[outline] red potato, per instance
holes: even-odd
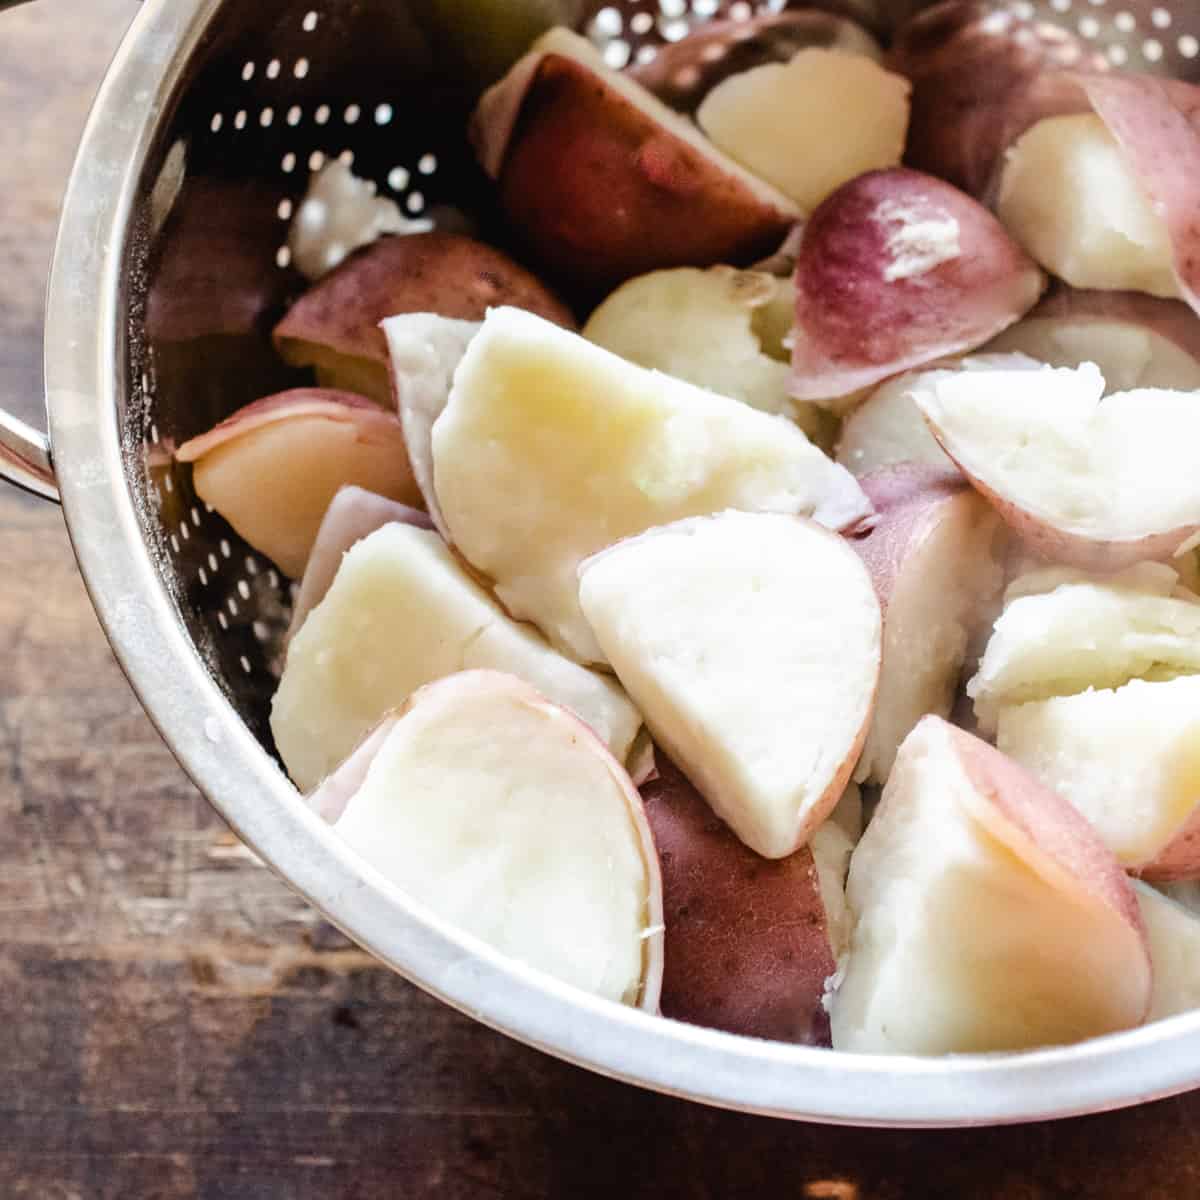
[[[678,522],[617,543],[581,564],[578,600],[600,646],[654,736],[742,841],[765,858],[784,859],[806,843],[841,799],[867,734],[880,672],[881,612],[868,571],[843,539],[812,522],[786,515],[729,512]]]
[[[1154,976],[1153,997],[1147,1021],[1156,1021],[1200,1007],[1200,920],[1195,913],[1173,898],[1142,882],[1134,881],[1133,886],[1148,935]]]
[[[330,503],[317,533],[293,606],[293,614],[286,640],[290,641],[303,624],[309,612],[321,602],[332,584],[345,554],[362,539],[387,524],[398,522],[425,529],[433,529],[428,514],[352,485],[341,487]]]
[[[807,847],[782,860],[767,860],[749,850],[714,812],[676,766],[660,754],[659,777],[641,788],[646,815],[655,841],[663,884],[665,966],[661,1006],[663,1016],[748,1036],[815,1045],[829,1045],[829,1020],[822,1002],[837,965],[837,950],[813,850]],[[840,892],[841,880],[828,883]]]
[[[905,168],[865,174],[838,190],[815,212],[806,226],[796,268],[797,321],[791,391],[799,399],[820,401],[852,394],[912,368],[978,347],[999,334],[1034,306],[1048,282],[1041,271],[986,209],[945,183]]]
[[[1075,368],[1090,360],[1099,367],[1111,392],[1142,388],[1200,390],[1200,322],[1188,305],[1136,292],[1078,290],[1059,284],[1023,319],[987,346],[987,353],[1020,353],[1052,366]]]
[[[831,1024],[834,1049],[883,1054],[931,1054],[1012,1051],[1073,1042],[1140,1025],[1151,1004],[1152,974],[1146,933],[1131,886],[1112,854],[1074,807],[993,748],[936,717],[926,717],[903,743],[881,802],[852,858],[846,896],[855,922],[845,974],[832,1002]]]
[[[315,367],[322,383],[361,393],[390,408],[393,400],[388,371],[388,347],[380,322],[398,314],[426,313],[463,321],[481,322],[489,308],[507,304],[533,312],[566,328],[576,328],[571,312],[538,279],[500,251],[467,237],[453,234],[429,233],[384,238],[358,251],[304,294],[275,328],[273,336],[280,355],[291,365]]]
[[[657,1012],[662,976],[662,888],[654,845],[639,795],[626,772],[585,724],[515,677],[491,671],[466,671],[419,689],[347,762],[345,773],[309,799],[314,809],[334,818],[334,829],[381,875],[446,921],[508,955],[598,996]]]
[[[1192,449],[1200,432],[1200,409],[1193,394],[1150,389],[1104,397],[1105,382],[1095,365],[1086,364],[1077,370],[1046,368],[1038,372],[976,371],[959,375],[929,376],[915,394],[917,403],[942,447],[1032,551],[1048,559],[1095,571],[1112,571],[1146,560],[1171,558],[1200,531],[1200,485]]]
[[[865,476],[860,483],[880,515],[874,530],[851,543],[869,568],[884,612],[883,664],[871,728],[854,777],[861,782],[885,783],[899,745],[925,714],[949,717],[968,648],[995,602],[1003,582],[1001,521],[955,469],[909,464]]]
[[[707,95],[727,78],[770,63],[788,63],[799,51],[810,48],[834,49],[878,60],[883,55],[878,42],[860,26],[844,17],[811,8],[778,13],[761,13],[745,21],[714,21],[704,24],[679,41],[664,43],[650,62],[633,64],[626,73],[672,108],[693,116]]]
[[[1049,116],[1087,111],[1087,99],[1068,72],[1082,70],[1104,71],[1109,67],[1103,55],[1090,49],[1070,32],[1044,20],[1019,17],[984,0],[949,0],[925,10],[899,31],[887,60],[888,67],[910,78],[914,87],[906,163],[944,179],[979,199],[990,196],[1005,150],[1035,122]]]
[[[485,93],[473,118],[472,135],[482,167],[497,182],[499,202],[510,227],[547,272],[583,295],[600,295],[630,277],[673,266],[746,265],[772,251],[799,215],[793,203],[705,142],[692,124],[672,111],[632,80],[609,69],[591,44],[561,28],[542,37],[501,83]]]
[[[177,461],[193,464],[193,482],[198,496],[223,516],[249,544],[269,558],[289,577],[300,580],[329,504],[343,485],[354,484],[403,504],[419,505],[421,499],[410,469],[399,419],[359,396],[326,389],[295,389],[262,399],[242,409],[205,434],[185,442],[176,452]]]
[[[1200,225],[1196,220],[1195,180],[1200,176],[1200,88],[1176,81],[1169,86],[1151,76],[1111,76],[1087,78],[1082,82],[1090,103],[1118,142],[1137,181],[1164,224],[1171,247],[1174,273],[1181,297],[1200,312]]]
[[[1113,690],[1093,690],[1000,709],[997,734],[998,747],[1079,809],[1125,869],[1156,882],[1200,877],[1200,676],[1193,675],[1156,682],[1134,680]]]

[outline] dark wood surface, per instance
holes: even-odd
[[[1122,1114],[1032,1128],[925,1134],[824,1129],[722,1113],[630,1089],[556,1062],[477,1027],[377,966],[316,917],[237,845],[165,751],[113,662],[77,575],[59,511],[0,487],[0,1200],[133,1200],[195,1197],[257,1200],[641,1197],[686,1200],[779,1195],[802,1200],[1112,1197],[1176,1200],[1200,1196],[1200,1094]],[[47,0],[0,17],[0,213],[0,399],[39,421],[41,299],[59,195],[89,96],[134,5],[131,0]]]

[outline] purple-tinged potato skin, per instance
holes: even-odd
[[[913,368],[981,346],[1017,321],[1038,301],[1047,284],[1046,276],[989,212],[968,196],[940,180],[904,167],[866,173],[840,188],[818,207],[805,227],[796,269],[797,322],[791,391],[795,398],[818,401],[848,395]],[[953,227],[958,249],[920,270],[904,264],[914,244],[904,238],[906,228]]]
[[[1168,85],[1152,76],[1088,76],[1082,83],[1090,103],[1119,144],[1133,173],[1165,223],[1172,246],[1175,273],[1183,298],[1200,313],[1200,209],[1197,204],[1197,181],[1200,177],[1200,87],[1176,81]]]
[[[1107,62],[1073,34],[1043,20],[1018,17],[983,0],[952,0],[924,10],[900,30],[887,60],[888,68],[908,77],[914,86],[906,164],[939,176],[979,199],[990,195],[1007,149],[1031,126],[1045,117],[1086,112],[1089,104],[1078,83],[1067,75],[1073,70],[1107,70]]]
[[[954,469],[908,463],[882,469],[861,478],[860,485],[876,509],[879,521],[871,531],[851,543],[866,565],[875,584],[885,616],[898,579],[904,569],[911,550],[918,546],[926,531],[937,519],[940,506],[967,493],[971,487],[962,475]]]
[[[640,789],[658,853],[664,893],[665,957],[661,1010],[666,1017],[749,1036],[821,1046],[830,1045],[828,1016],[822,1004],[827,980],[837,970],[812,853],[807,847],[782,860],[765,860],[746,847],[710,808],[678,768],[659,751],[658,776]]]
[[[524,309],[571,330],[577,328],[572,312],[546,285],[501,251],[464,235],[435,232],[385,237],[355,252],[308,290],[293,306],[276,327],[272,336],[281,355],[294,366],[312,363],[312,347],[326,347],[338,353],[386,366],[388,359],[387,343],[378,323],[387,317],[405,313],[427,312],[451,318],[482,322],[489,307],[508,305]]]
[[[597,298],[629,278],[659,269],[682,266],[747,265],[774,251],[797,215],[774,206],[606,84],[603,78],[583,63],[557,53],[547,53],[534,65],[526,65],[502,88],[528,80],[502,151],[495,152],[496,135],[483,127],[489,121],[504,121],[500,102],[480,107],[475,136],[483,162],[494,164],[500,202],[511,229],[542,268],[573,295]]]

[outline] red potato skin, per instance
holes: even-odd
[[[387,342],[378,324],[387,316],[428,311],[449,318],[482,321],[489,307],[508,305],[521,308],[574,331],[577,327],[572,313],[560,299],[535,276],[499,250],[463,235],[434,232],[401,236],[386,236],[355,252],[313,286],[294,305],[274,329],[273,340],[282,357],[297,366],[311,363],[310,345],[329,347],[341,354],[383,364],[388,362]]]
[[[1095,900],[1119,913],[1140,935],[1147,954],[1147,975],[1149,971],[1146,933],[1136,895],[1119,863],[1087,820],[1071,804],[1014,761],[976,736],[942,722],[966,776],[995,819],[989,821],[992,832],[1014,847],[1034,866],[1041,858],[1075,881],[1075,886],[1090,893]]]
[[[726,79],[768,63],[786,63],[804,48],[836,49],[867,44],[865,32],[853,22],[828,12],[809,9],[774,14],[761,14],[746,21],[714,21],[703,25],[678,42],[664,44],[650,63],[636,63],[625,72],[675,110],[693,115],[709,92]]]
[[[936,519],[940,505],[958,498],[969,490],[969,484],[958,471],[912,463],[884,469],[861,478],[860,485],[877,510],[878,522],[869,533],[850,542],[868,568],[876,587],[885,616],[897,582],[908,561],[911,549],[919,543]]]
[[[747,265],[771,253],[786,234],[796,214],[776,209],[612,89],[589,67],[561,54],[545,54],[533,71],[498,171],[498,194],[510,227],[544,270],[572,293],[595,298],[636,275],[676,266]]]
[[[1133,870],[1132,874],[1154,883],[1169,883],[1200,878],[1200,794],[1196,796],[1197,808],[1170,840],[1150,861]]]
[[[836,970],[815,864],[807,847],[783,860],[765,860],[743,845],[709,807],[678,768],[658,752],[658,776],[640,789],[657,849],[664,891],[665,961],[661,1005],[663,1016],[743,1035],[822,1046],[830,1045],[829,1020],[822,1004],[826,981]]]
[[[1184,303],[1137,292],[1074,289],[1057,281],[1039,303],[1026,316],[1027,320],[1113,321],[1140,325],[1170,342],[1200,362],[1200,324],[1194,311]]]
[[[1200,88],[1176,81],[1169,86],[1151,76],[1090,76],[1081,81],[1090,103],[1116,139],[1134,174],[1166,223],[1173,250],[1175,273],[1184,299],[1200,313],[1200,212],[1196,204],[1196,181],[1200,176]]]
[[[1167,561],[1174,555],[1180,546],[1197,532],[1197,527],[1190,525],[1133,539],[1119,540],[1093,539],[1055,527],[998,493],[975,475],[953,453],[936,427],[926,419],[932,433],[969,482],[988,502],[1029,552],[1045,561],[1103,574],[1112,573],[1145,561]]]
[[[797,399],[816,400],[848,395],[912,368],[980,346],[1020,319],[1039,300],[1048,279],[989,212],[969,197],[944,182],[904,167],[867,173],[838,189],[817,209],[805,227],[796,269],[797,325],[791,392]],[[899,209],[919,214],[920,221],[956,221],[960,253],[922,272],[888,280],[897,253],[888,243],[903,226],[891,216]]]
[[[987,197],[993,188],[1005,150],[1037,121],[1047,116],[1086,112],[1089,103],[1076,82],[1065,73],[1076,70],[1106,71],[1108,62],[1069,32],[1042,20],[1020,18],[981,0],[949,0],[919,14],[898,33],[886,65],[909,78],[913,85],[909,140],[905,161],[911,166],[939,176],[977,198]]]

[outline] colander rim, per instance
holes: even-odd
[[[135,498],[125,474],[116,398],[126,379],[128,328],[122,300],[138,187],[164,117],[222,0],[145,0],[118,50],[95,101],[66,191],[48,292],[45,371],[50,431],[67,524],[85,584],[114,653],[155,725],[194,783],[255,853],[344,932],[415,984],[489,1027],[578,1065],[661,1092],[735,1110],[831,1124],[916,1128],[1015,1123],[1099,1112],[1171,1095],[1200,1085],[1200,1011],[1073,1046],[1012,1055],[930,1059],[855,1055],[761,1041],[669,1021],[588,996],[500,955],[422,909],[355,856],[326,824],[305,808],[291,784],[245,727],[212,678],[186,632],[144,541]]]

